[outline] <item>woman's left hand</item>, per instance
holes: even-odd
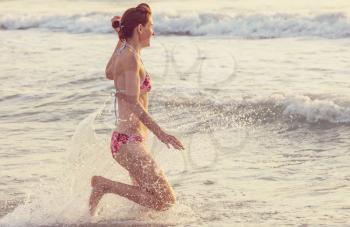
[[[185,149],[181,142],[174,136],[168,134],[163,131],[162,132],[158,137],[162,142],[166,144],[168,148],[170,148],[169,144],[171,144],[175,149],[179,150],[183,150]]]

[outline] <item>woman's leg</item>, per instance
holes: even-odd
[[[90,198],[89,204],[90,210],[90,215],[94,215],[97,206],[99,201],[105,193],[112,193],[117,194],[126,198],[139,204],[156,210],[162,210],[162,204],[159,204],[159,199],[153,195],[146,191],[142,190],[139,186],[135,186],[126,184],[119,182],[113,181],[103,177],[99,176],[93,176],[91,180],[91,184],[93,188]]]
[[[137,186],[139,186],[138,182],[136,180],[133,176],[129,174],[130,178],[132,182],[132,185]]]
[[[93,189],[90,198],[90,212],[93,214],[97,205],[104,193],[112,193],[117,194],[144,206],[157,210],[162,210],[167,209],[174,204],[176,199],[173,191],[162,171],[158,167],[150,154],[146,152],[143,143],[131,142],[126,145],[123,145],[117,154],[116,160],[121,165],[128,170],[130,175],[139,185],[130,185],[114,181],[101,177],[92,177],[92,183]]]

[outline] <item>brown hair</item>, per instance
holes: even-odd
[[[112,27],[115,29],[120,28],[119,33],[118,31],[119,38],[120,40],[124,40],[128,38],[132,37],[135,26],[136,28],[140,23],[144,26],[147,24],[151,15],[151,9],[148,4],[144,3],[140,3],[137,7],[133,8],[129,8],[129,9],[125,11],[120,21],[116,21],[112,23]]]

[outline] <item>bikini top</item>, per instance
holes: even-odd
[[[140,88],[140,92],[142,93],[146,93],[150,91],[151,89],[151,80],[149,75],[147,71],[145,70],[146,73],[145,78],[143,82],[141,82]],[[117,49],[117,54],[120,54],[121,50],[127,47],[136,55],[138,55],[134,48],[125,41],[122,44],[121,48],[118,51]],[[141,58],[140,59],[143,66],[145,66],[144,65]]]
[[[144,94],[145,93],[149,92],[151,89],[152,88],[150,75],[149,75],[147,71],[145,69],[146,76],[145,74],[145,79],[141,82],[140,83],[140,93]],[[116,110],[117,95],[118,91],[116,91],[115,95],[114,106],[114,110],[116,118],[116,119],[123,120],[119,118],[118,118]],[[126,44],[124,43],[121,49],[124,49],[126,46]],[[140,59],[143,66],[145,66],[144,65],[141,58]],[[120,49],[119,51],[116,52],[120,52]],[[123,92],[121,91],[120,91],[118,92]]]
[[[146,75],[145,78],[143,82],[141,82],[140,89],[141,92],[145,92],[145,93],[150,91],[152,86],[151,85],[151,80],[149,75],[146,71]]]

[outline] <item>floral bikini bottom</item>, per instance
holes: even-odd
[[[125,134],[114,131],[113,131],[111,139],[111,149],[112,155],[115,159],[117,153],[119,150],[122,144],[125,144],[129,142],[133,142],[135,141],[140,142],[144,141],[144,138],[138,135],[131,135],[129,136]]]

